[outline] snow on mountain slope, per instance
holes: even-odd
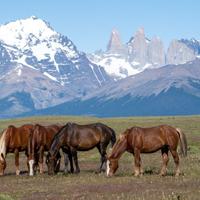
[[[131,75],[135,74],[139,72],[138,70],[133,68],[129,62],[124,59],[119,55],[117,54],[104,54],[103,57],[99,58],[101,57],[97,55],[92,54],[94,55],[90,55],[89,59],[97,65],[103,66],[106,72],[111,76],[115,77],[116,80],[122,78],[124,78]]]
[[[0,39],[4,41],[6,44],[14,46],[18,48],[24,49],[29,45],[31,44],[31,46],[37,43],[38,40],[43,41],[48,40],[53,37],[55,37],[58,35],[47,23],[40,19],[34,16],[31,17],[26,19],[19,20],[0,26]]]
[[[21,64],[30,68],[39,70],[42,73],[47,75],[52,80],[58,81],[62,85],[66,85],[74,83],[76,84],[77,77],[82,77],[86,76],[92,83],[92,88],[98,87],[106,82],[110,80],[110,78],[102,68],[90,62],[87,58],[84,53],[78,51],[76,47],[71,40],[57,32],[46,22],[36,17],[32,16],[32,17],[25,19],[19,20],[0,26],[0,42],[3,48],[5,48],[7,52],[10,57],[10,62]],[[101,73],[94,74],[91,66],[101,72]]]
[[[53,30],[48,23],[34,16],[29,18],[15,21],[16,22],[11,22],[5,25],[0,26],[0,40],[4,43],[13,47],[19,51],[14,53],[17,57],[13,60],[19,62],[21,57],[24,53],[30,53],[39,61],[46,59],[49,59],[50,62],[56,63],[54,57],[57,52],[62,50],[68,58],[78,58],[78,53],[75,47],[70,40],[66,38],[62,38],[62,35]],[[13,49],[8,49],[12,52],[13,52]],[[66,39],[63,43],[62,39]]]
[[[18,105],[20,105],[20,109],[27,108],[24,101],[21,101],[24,95],[32,102],[35,109],[40,109],[59,104],[69,100],[79,98],[99,88],[113,80],[105,71],[102,67],[90,62],[84,53],[79,51],[69,38],[57,32],[46,22],[36,17],[32,17],[19,20],[0,26],[0,92],[1,94],[0,101],[4,104],[10,105],[9,100],[14,95]],[[0,115],[3,114],[0,110]],[[21,109],[20,112],[24,112]]]
[[[117,54],[112,54],[106,53],[101,55],[93,54],[88,56],[89,59],[96,64],[104,67],[105,71],[111,76],[115,78],[115,80],[122,79],[120,78],[125,78],[132,75],[136,74],[144,70],[145,66],[141,67],[139,67],[140,65],[140,63],[136,62],[130,62],[126,59],[124,58],[120,55],[116,53]]]

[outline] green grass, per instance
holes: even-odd
[[[146,155],[142,155],[142,162],[145,172],[144,176],[137,178],[132,175],[133,171],[133,155],[125,153],[120,160],[119,167],[115,177],[106,179],[105,174],[96,175],[94,172],[99,164],[99,155],[96,149],[86,152],[79,152],[78,155],[81,172],[79,175],[70,174],[65,176],[60,172],[58,175],[51,177],[46,174],[30,177],[25,173],[18,177],[15,176],[14,158],[12,154],[8,154],[7,159],[7,165],[5,177],[0,177],[0,200],[3,199],[111,199],[152,200],[172,200],[199,199],[200,193],[200,116],[190,116],[176,117],[172,116],[166,117],[138,117],[116,118],[102,118],[84,117],[62,116],[53,117],[49,116],[43,117],[34,117],[11,120],[0,120],[0,130],[2,130],[11,124],[17,126],[27,123],[37,123],[46,124],[59,123],[64,124],[69,121],[83,124],[97,122],[102,122],[112,127],[118,135],[127,128],[134,126],[148,127],[163,124],[168,124],[182,129],[187,136],[188,144],[188,158],[181,158],[181,167],[182,175],[176,179],[174,176],[174,163],[171,155],[168,167],[168,174],[165,178],[158,175],[160,168],[162,162],[160,152]],[[20,159],[20,164],[22,171],[27,170],[25,156],[21,152]]]
[[[0,194],[0,200],[13,200],[13,198],[8,195],[4,194]]]

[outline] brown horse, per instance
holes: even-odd
[[[17,128],[16,127],[11,125],[6,129],[3,132],[1,136],[0,143],[0,175],[3,175],[6,167],[6,160],[5,160],[7,152],[8,153],[14,153],[15,155],[16,175],[18,175],[20,174],[19,165],[19,152],[25,151],[26,156],[27,155],[28,141],[28,139],[33,129],[33,125],[29,124],[27,124]]]
[[[104,164],[106,164],[106,150],[109,143],[110,141],[112,146],[113,146],[116,140],[116,138],[114,130],[104,124],[98,123],[86,125],[80,125],[73,123],[67,123],[55,136],[52,142],[50,149],[48,153],[47,158],[48,173],[50,174],[54,174],[55,170],[54,166],[56,161],[55,155],[56,155],[60,148],[62,148],[65,153],[68,153],[71,166],[71,172],[73,172],[73,164],[72,159],[73,157],[76,168],[76,173],[80,172],[77,155],[77,151],[87,151],[95,147],[99,150],[99,152],[101,155],[101,162],[100,167],[98,171],[99,172],[103,171]]]
[[[162,176],[166,175],[166,168],[169,160],[168,155],[169,150],[173,157],[176,167],[175,175],[177,176],[180,174],[179,163],[179,157],[177,151],[178,142],[180,141],[180,146],[181,152],[185,157],[187,154],[187,143],[185,135],[180,129],[177,129],[167,125],[159,126],[148,128],[135,127],[128,129],[123,133],[120,136],[113,148],[111,154],[108,158],[107,163],[107,170],[106,172],[107,176],[112,176],[116,171],[118,167],[118,161],[121,155],[126,151],[127,151],[133,154],[135,158],[135,177],[143,173],[141,166],[141,162],[140,153],[152,153],[161,150],[163,162],[162,168],[160,173]]]
[[[59,125],[54,125],[44,126],[37,124],[36,124],[32,133],[29,138],[28,146],[29,164],[30,171],[29,175],[32,176],[34,173],[34,163],[39,163],[40,173],[43,173],[43,163],[44,151],[48,151],[50,148],[51,142],[54,136],[63,126]],[[60,165],[60,154],[57,154],[58,158],[57,166],[59,167]]]

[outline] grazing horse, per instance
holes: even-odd
[[[29,164],[30,172],[29,170],[29,174],[31,177],[34,173],[34,165],[35,163],[39,163],[40,173],[42,174],[44,170],[43,169],[43,163],[44,151],[48,151],[50,148],[51,142],[54,136],[63,126],[57,125],[41,126],[43,125],[36,124],[32,133],[29,138],[28,146]],[[59,153],[55,156],[57,156],[57,170],[59,170],[60,164],[60,155]]]
[[[33,129],[33,125],[29,124],[27,124],[17,128],[16,127],[12,125],[8,126],[8,128],[4,130],[1,136],[0,141],[0,175],[3,175],[6,167],[6,160],[5,160],[7,152],[8,153],[14,153],[15,155],[16,175],[18,175],[20,174],[19,165],[19,152],[25,151],[26,156],[27,155],[28,145],[28,139]]]
[[[79,173],[80,169],[78,164],[77,151],[87,151],[95,147],[97,147],[98,150],[101,155],[101,163],[98,172],[100,172],[104,170],[103,168],[106,163],[106,150],[109,143],[110,141],[112,146],[113,146],[116,140],[116,136],[114,130],[107,126],[103,124],[99,123],[84,125],[80,125],[73,123],[67,123],[55,136],[52,142],[50,149],[48,153],[47,158],[48,173],[50,174],[54,174],[55,169],[54,168],[56,160],[55,156],[61,147],[65,153],[68,153],[71,167],[71,171],[73,174],[73,164],[72,157],[74,160],[74,164],[75,162],[76,169],[75,173]]]
[[[177,151],[177,147],[180,140],[180,146],[181,152],[185,157],[187,154],[187,143],[185,135],[180,129],[177,129],[167,125],[158,126],[149,128],[133,127],[129,129],[122,133],[114,146],[110,155],[107,161],[107,170],[106,172],[107,176],[112,176],[116,171],[118,167],[118,161],[122,154],[126,151],[133,154],[135,158],[135,177],[143,173],[141,166],[141,160],[140,153],[152,153],[161,150],[163,162],[162,168],[160,173],[162,176],[166,175],[166,168],[169,160],[168,155],[169,150],[173,157],[176,167],[175,175],[177,176],[180,174],[179,163],[179,157]]]

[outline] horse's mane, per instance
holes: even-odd
[[[63,130],[67,129],[73,125],[74,124],[76,123],[69,122],[67,123],[66,124],[66,125],[61,128],[54,136],[52,140],[50,150],[56,151],[54,150],[56,149],[57,151],[56,147],[60,142],[60,138],[63,133],[64,135],[64,131]]]

